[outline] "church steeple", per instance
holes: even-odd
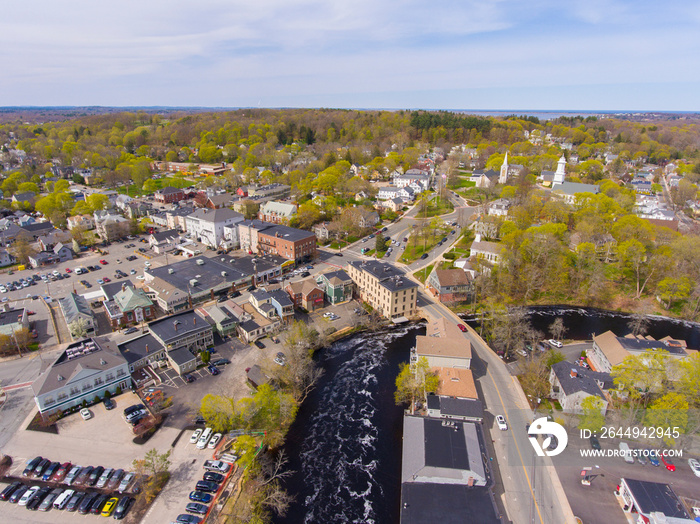
[[[508,153],[506,150],[506,152],[503,163],[500,169],[499,184],[507,184],[509,166],[508,168]]]
[[[566,174],[565,167],[566,169],[566,159],[563,153],[560,159],[559,158],[557,169],[554,176],[553,180],[552,185],[557,184],[563,184],[565,180]]]

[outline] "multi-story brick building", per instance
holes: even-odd
[[[157,190],[154,195],[155,201],[161,203],[171,203],[178,202],[185,199],[185,192],[181,189],[168,186],[164,188]]]
[[[314,233],[281,225],[276,225],[258,231],[257,253],[262,254],[271,254],[280,256],[288,260],[292,260],[298,264],[308,261],[316,257],[316,237]]]

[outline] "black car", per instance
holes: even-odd
[[[249,292],[250,292],[254,290],[255,288],[255,286],[250,286],[245,290]]]
[[[589,442],[591,446],[591,448],[597,450],[601,450],[601,446],[599,440],[594,436],[592,434],[589,438]]]
[[[94,501],[91,505],[89,511],[92,514],[99,515],[107,501],[112,496],[108,494],[100,494]]]
[[[216,366],[212,364],[210,364],[207,368],[212,375],[216,375],[220,374],[220,372]]]
[[[124,409],[124,415],[126,416],[137,411],[145,410],[145,406],[142,404],[135,404]]]
[[[306,271],[305,271],[300,274],[301,277],[308,277],[310,276],[310,272]]]
[[[258,348],[263,349],[265,348],[265,346],[261,341],[257,340],[254,343]]]
[[[212,365],[217,366],[223,366],[231,363],[229,359],[224,358],[220,358],[212,362]]]
[[[90,474],[86,482],[86,485],[90,486],[94,486],[97,482],[104,471],[105,468],[101,466],[97,466],[99,467],[94,468]]]
[[[114,519],[120,520],[124,518],[128,512],[135,500],[133,497],[127,497],[122,498],[118,503],[114,511],[113,516]]]
[[[427,258],[428,258],[429,255],[426,253],[425,253],[421,255],[420,259],[423,260]]]
[[[220,303],[225,301],[229,298],[225,295],[221,295],[223,296],[218,297],[217,302]]]
[[[236,298],[240,296],[242,294],[238,291],[234,291],[227,296],[230,298]]]
[[[90,508],[95,500],[100,495],[94,492],[92,493],[87,493],[79,504],[78,509],[78,513],[85,515],[89,512]]]
[[[20,481],[16,481],[6,487],[0,494],[0,500],[7,501],[18,488],[23,485]]]
[[[20,485],[12,494],[9,498],[9,502],[14,504],[15,502],[16,504],[29,488],[29,486],[25,485]]]
[[[208,471],[204,473],[203,478],[204,481],[211,481],[216,483],[219,484],[225,479],[225,476],[219,473],[217,473],[212,471]]]
[[[196,514],[205,515],[208,511],[208,507],[207,505],[195,502],[191,502],[186,505],[186,511]]]
[[[202,522],[201,518],[193,515],[187,514],[181,514],[177,516],[176,522],[179,524],[198,524]]]
[[[194,490],[209,493],[213,493],[219,490],[219,486],[216,482],[207,481],[201,480],[203,481],[198,481]]]
[[[197,491],[193,491],[189,493],[189,498],[191,501],[203,503],[209,503],[213,500],[213,496],[210,494]]]
[[[31,475],[34,470],[42,460],[44,460],[42,456],[37,456],[29,462],[28,461],[27,465],[21,475],[26,477]]]
[[[339,257],[343,257],[344,255],[342,253],[338,252],[334,254],[335,256]]]
[[[79,486],[80,485],[86,485],[90,475],[95,468],[91,466],[86,466],[80,471],[76,477],[74,484]]]
[[[187,383],[191,383],[195,381],[195,377],[189,374],[187,374],[183,376],[183,378]]]
[[[67,504],[65,508],[67,512],[73,512],[77,510],[81,502],[86,494],[78,491],[73,494]]]
[[[47,487],[42,487],[31,497],[27,504],[26,508],[30,510],[36,511],[46,496],[51,492],[51,488]]]
[[[116,402],[110,398],[105,398],[103,402],[106,409],[107,410],[111,410],[115,408],[116,406]]]
[[[46,469],[50,466],[51,462],[49,459],[42,459],[37,465],[33,471],[33,475],[38,478],[42,477]]]

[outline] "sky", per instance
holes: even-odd
[[[0,106],[91,106],[306,107],[416,109],[636,111],[700,111],[700,2],[693,0],[648,1],[644,0],[437,0],[286,0],[118,0],[27,0],[5,3],[0,21]]]

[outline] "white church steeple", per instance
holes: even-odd
[[[505,184],[507,183],[508,175],[508,152],[506,151],[505,157],[502,165],[500,169],[499,184]]]
[[[565,172],[566,164],[566,159],[563,153],[560,159],[559,158],[557,169],[554,175],[552,185],[559,184],[563,184],[565,180],[566,176],[566,170]]]

